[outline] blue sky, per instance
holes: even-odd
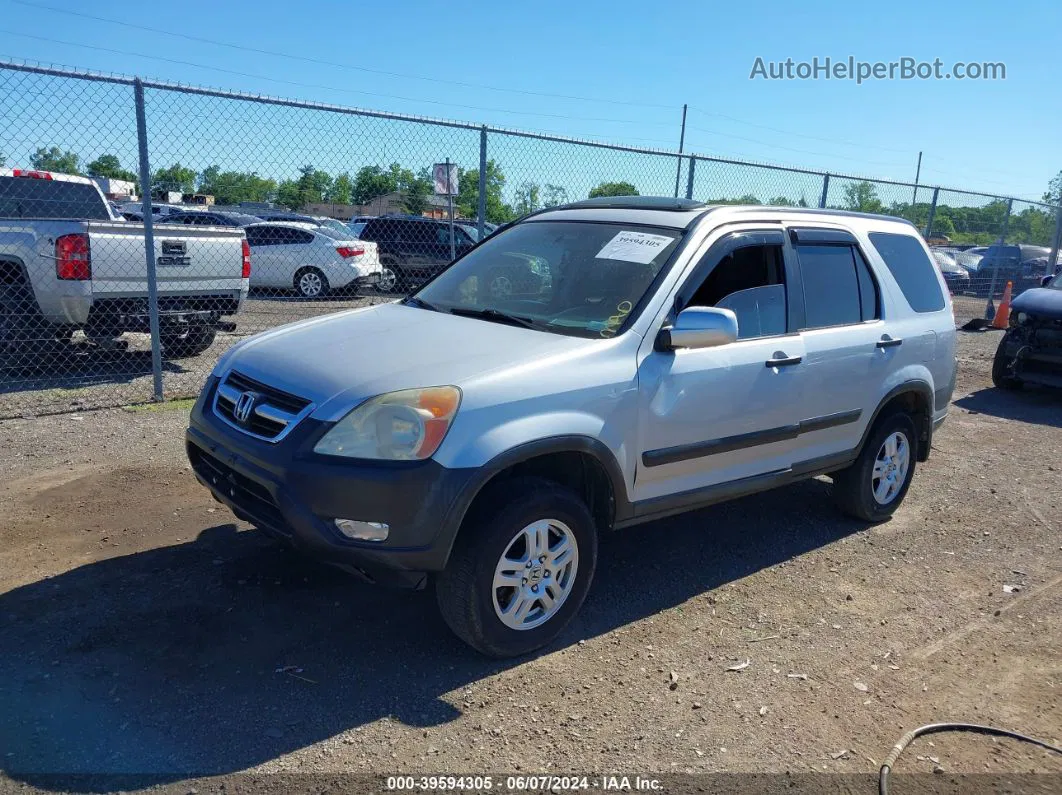
[[[491,3],[366,2],[85,4],[67,0],[28,0],[37,4],[195,37],[326,61],[329,65],[241,50],[0,0],[0,56],[149,77],[669,149],[677,147],[682,103],[689,103],[686,151],[905,180],[913,180],[918,151],[924,151],[921,181],[1038,199],[1062,165],[1062,104],[1058,100],[1057,32],[1062,26],[1062,2],[1039,0],[1008,4],[957,2],[814,2],[708,3],[581,2]],[[770,81],[748,79],[754,61],[851,56],[863,61],[940,58],[948,69],[954,61],[1000,61],[1006,63],[1006,81],[872,81],[862,85],[840,80]],[[550,153],[510,141],[514,154],[510,173]],[[356,151],[360,158],[402,159],[404,135],[391,135],[391,151]],[[455,149],[454,159],[466,159],[470,142],[462,139],[436,149]],[[270,117],[270,139],[283,137],[283,126]],[[798,189],[814,193],[813,179]],[[412,159],[433,159],[418,149]],[[601,174],[612,165],[602,156]]]

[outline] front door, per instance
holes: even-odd
[[[804,346],[790,300],[793,284],[791,255],[787,252],[781,228],[749,227],[709,241],[706,251],[676,292],[668,323],[680,309],[692,306],[718,306],[732,309],[738,317],[739,339],[732,343],[711,348],[658,351],[653,348],[655,328],[648,334],[639,355],[639,457],[634,489],[636,502],[650,501],[759,475],[786,470],[791,466],[804,400]],[[652,501],[637,509],[652,514]]]

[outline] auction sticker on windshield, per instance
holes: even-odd
[[[645,264],[650,263],[674,238],[667,236],[629,231],[621,231],[598,252],[595,258],[610,259]]]

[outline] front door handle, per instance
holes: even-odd
[[[796,365],[802,362],[802,357],[797,356],[795,357],[787,357],[770,359],[765,362],[766,367],[782,367]]]
[[[896,338],[888,338],[884,337],[876,342],[876,347],[883,349],[900,346],[902,343],[902,339]]]

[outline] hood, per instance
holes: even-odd
[[[462,386],[473,378],[513,365],[522,365],[554,355],[563,355],[595,343],[591,339],[569,337],[390,303],[307,320],[258,334],[236,348],[220,369],[231,368],[264,383],[312,400],[319,406],[314,415],[326,419],[369,397],[401,389],[441,385]]]
[[[1053,288],[1035,288],[1023,292],[1012,301],[1011,312],[1024,312],[1028,314],[1047,319],[1062,319],[1062,290]]]

